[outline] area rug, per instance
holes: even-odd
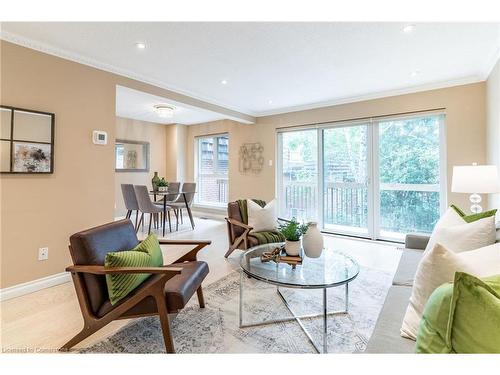
[[[239,291],[240,273],[236,271],[210,285],[204,289],[206,308],[200,309],[195,295],[186,308],[181,311],[171,322],[176,352],[181,353],[315,353],[314,349],[297,323],[293,321],[250,328],[239,329]],[[392,277],[390,273],[362,267],[358,276],[349,286],[349,315],[332,315],[328,317],[328,341],[329,353],[350,353],[363,352],[373,329],[391,283]],[[134,320],[118,332],[99,343],[80,351],[82,353],[164,353],[165,350],[158,317],[148,317]],[[277,294],[276,287],[244,277],[245,288],[244,323],[287,317],[291,316]],[[281,289],[292,307],[298,314],[308,314],[322,312],[322,290]],[[344,286],[328,289],[329,311],[344,309]],[[316,343],[321,344],[323,324],[321,317],[303,320]]]

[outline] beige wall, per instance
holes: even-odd
[[[110,139],[115,138],[115,86],[111,76],[107,73],[7,43],[1,41],[1,104],[56,113],[54,163],[54,175],[1,175],[1,284],[2,288],[64,271],[70,260],[67,246],[69,235],[79,230],[112,220],[114,204],[114,160],[113,143],[103,146],[93,145],[91,138],[92,130],[98,129],[106,131]],[[37,261],[38,248],[49,246],[49,260]]]
[[[493,164],[500,168],[500,60],[498,60],[487,81],[487,134],[488,164]],[[500,208],[500,194],[492,194],[489,198],[489,204],[490,208]],[[496,217],[500,218],[500,213],[498,213]]]
[[[256,197],[269,200],[275,197],[275,170],[276,128],[336,121],[429,110],[444,108],[446,113],[447,168],[448,188],[448,200],[468,208],[467,196],[450,192],[453,165],[468,164],[473,162],[484,163],[486,158],[485,82],[479,83],[366,101],[258,118],[256,125],[245,125],[230,121],[222,121],[188,127],[188,169],[192,175],[192,161],[194,136],[213,133],[230,132],[230,174],[229,179],[230,199]],[[261,142],[264,147],[265,166],[259,175],[242,175],[238,170],[238,149],[243,142]],[[272,159],[272,167],[267,163]]]
[[[121,183],[128,183],[138,185],[146,185],[150,188],[152,175],[156,170],[160,177],[164,177],[169,178],[171,172],[166,153],[167,147],[171,140],[171,135],[172,129],[175,129],[175,125],[165,125],[124,118],[116,117],[116,131],[115,136],[117,139],[138,141],[145,141],[150,143],[150,168],[149,172],[115,172],[115,217],[125,216],[126,211],[122,195],[121,188]]]

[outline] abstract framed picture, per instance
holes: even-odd
[[[28,173],[51,173],[51,162],[52,158],[51,155],[52,149],[51,144],[18,142],[13,142],[13,172]]]

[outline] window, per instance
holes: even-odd
[[[228,193],[229,139],[228,134],[222,135],[200,137],[196,138],[196,179],[198,192],[196,201],[200,204],[220,206],[226,206],[228,199]]]
[[[296,217],[301,220],[314,220],[319,222],[324,231],[379,239],[402,240],[405,233],[414,232],[430,233],[446,204],[444,145],[444,116],[440,114],[418,115],[323,125],[307,129],[278,132],[278,173],[277,178],[280,215],[287,217]]]

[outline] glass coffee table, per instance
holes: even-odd
[[[309,258],[303,255],[303,262],[294,269],[286,263],[262,262],[259,257],[265,252],[271,251],[283,243],[275,243],[257,246],[247,251],[242,257],[240,263],[242,270],[240,279],[239,322],[240,329],[295,320],[299,325],[317,352],[327,353],[327,344],[328,330],[327,319],[328,315],[348,314],[348,297],[349,291],[348,284],[357,277],[359,270],[358,264],[350,257],[336,251],[325,249],[320,258]],[[277,286],[277,292],[281,300],[290,312],[292,317],[245,324],[243,318],[244,278],[248,277]],[[305,315],[298,315],[294,312],[282,293],[279,287],[288,288],[311,289],[323,289],[323,311],[317,314]],[[329,312],[327,308],[327,289],[345,285],[345,310]],[[323,317],[323,337],[322,350],[314,341],[301,319],[315,317]]]

